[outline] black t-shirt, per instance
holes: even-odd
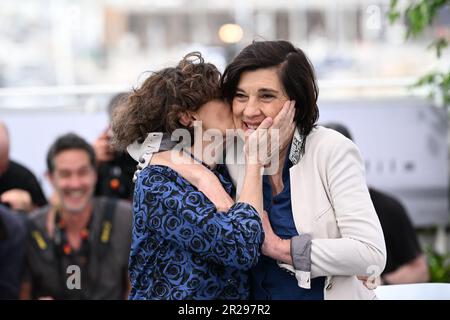
[[[386,274],[394,271],[402,265],[410,262],[418,256],[422,252],[414,229],[405,209],[399,201],[390,196],[372,188],[369,188],[370,195],[382,227],[385,239],[387,251],[387,262],[383,274]]]
[[[98,181],[96,186],[95,195],[98,196],[103,196],[131,200],[134,192],[134,183],[131,181],[136,170],[136,163],[127,152],[118,152],[113,160],[103,163],[98,166]]]
[[[47,204],[47,201],[39,183],[37,179],[33,173],[29,170],[23,166],[13,161],[10,161],[9,166],[7,170],[4,174],[0,176],[0,194],[12,189],[22,189],[29,192],[34,205],[40,207]]]
[[[108,240],[103,247],[102,242],[105,235],[105,211],[111,208],[110,203],[111,199],[103,198],[94,198],[94,208],[89,228],[88,245],[88,257],[78,251],[72,252],[69,256],[60,252],[61,247],[56,244],[55,238],[48,235],[46,227],[49,208],[48,206],[38,209],[29,216],[29,231],[26,258],[26,273],[25,280],[31,282],[32,290],[32,298],[36,298],[48,296],[58,299],[86,299],[90,300],[123,299],[127,288],[128,262],[131,243],[131,217],[132,211],[131,204],[122,200],[115,200],[112,218],[112,226],[109,232]],[[69,273],[68,267],[74,265],[81,268],[81,289],[69,289],[67,285],[69,278],[74,273]]]

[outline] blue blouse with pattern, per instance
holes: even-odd
[[[246,203],[235,203],[228,212],[219,212],[211,201],[180,175],[169,167],[157,165],[150,165],[141,171],[137,179],[134,193],[132,245],[130,254],[129,271],[132,287],[129,299],[249,299],[248,270],[257,264],[264,235],[260,218],[255,208]],[[231,194],[232,185],[225,171],[222,175],[219,170],[224,170],[224,165],[213,172],[217,175],[226,191]]]

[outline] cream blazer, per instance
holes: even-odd
[[[384,269],[386,261],[386,248],[382,229],[366,185],[364,164],[360,154],[354,143],[336,131],[318,126],[306,138],[304,155],[299,162],[290,169],[291,196],[293,217],[298,234],[307,233],[312,236],[311,257],[311,277],[327,276],[324,291],[325,299],[376,299],[374,291],[367,289],[361,281],[357,279],[356,275],[379,275]],[[230,175],[237,188],[237,199],[241,189],[245,173],[244,165],[228,164]],[[280,263],[280,267],[296,272],[292,266]],[[243,153],[237,157],[242,161]]]

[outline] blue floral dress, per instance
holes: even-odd
[[[228,212],[219,212],[211,201],[180,175],[169,167],[157,165],[150,165],[141,171],[136,182],[133,205],[133,229],[129,268],[132,289],[130,295],[131,299],[249,299],[248,270],[257,264],[264,236],[261,221],[257,212],[252,206],[246,203],[235,203]],[[225,168],[222,166],[213,172],[217,175],[226,191],[231,194],[232,185],[225,173],[218,173]]]

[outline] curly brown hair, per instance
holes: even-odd
[[[181,124],[179,120],[182,113],[186,111],[196,111],[203,105],[211,100],[222,99],[222,94],[220,88],[220,79],[221,75],[217,68],[211,63],[205,63],[200,52],[192,52],[183,57],[176,67],[171,67],[152,73],[139,88],[133,90],[126,102],[115,110],[112,119],[113,143],[117,149],[123,149],[135,141],[143,142],[149,132],[163,132],[172,133],[175,129],[182,128],[193,130]]]

